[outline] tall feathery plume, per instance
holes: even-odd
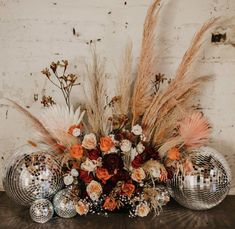
[[[85,90],[86,104],[85,104],[89,127],[88,127],[90,131],[99,135],[104,135],[108,133],[109,129],[109,122],[108,120],[109,116],[108,112],[110,108],[107,106],[106,95],[106,90],[105,86],[106,76],[104,70],[104,64],[97,55],[96,51],[94,48],[92,51],[92,64],[87,66],[88,79],[87,84],[84,88]]]
[[[132,80],[132,59],[133,61],[132,54],[132,43],[130,40],[127,45],[123,56],[119,72],[118,71],[118,75],[117,92],[118,100],[115,104],[115,110],[116,110],[118,114],[122,114],[127,115],[129,111],[130,105],[131,90]]]
[[[28,111],[16,102],[10,99],[6,98],[7,102],[8,100],[14,108],[23,114],[24,114],[28,121],[30,121],[32,125],[38,133],[41,141],[46,144],[50,146],[54,149],[58,151],[60,151],[60,149],[58,147],[57,142],[50,132],[49,132],[39,119],[33,115]]]
[[[153,69],[154,65],[155,57],[155,30],[157,22],[157,16],[159,12],[160,7],[159,7],[161,0],[155,0],[152,4],[148,10],[144,25],[144,29],[143,34],[141,50],[140,59],[138,66],[138,70],[137,77],[134,87],[132,103],[133,124],[136,123],[143,114],[152,101],[152,94],[153,94],[151,82],[152,82],[154,75]]]
[[[205,23],[202,27],[196,34],[192,42],[190,47],[185,54],[180,65],[176,73],[175,79],[171,81],[170,85],[157,93],[154,98],[151,104],[146,111],[143,118],[142,123],[146,135],[150,140],[155,132],[163,132],[165,127],[160,124],[165,119],[174,111],[177,105],[185,106],[186,103],[192,94],[197,92],[203,82],[207,81],[209,77],[200,77],[193,79],[194,74],[191,74],[191,78],[188,74],[192,63],[194,62],[197,57],[204,40],[204,36],[207,31],[213,26],[218,19],[219,18],[212,19]],[[153,140],[157,142],[158,138]]]

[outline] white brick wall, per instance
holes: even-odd
[[[126,0],[126,6],[123,0],[45,0],[0,0],[0,99],[3,95],[19,99],[25,106],[30,106],[29,110],[37,114],[42,108],[40,103],[33,100],[34,94],[39,94],[39,100],[44,93],[52,95],[57,101],[63,101],[59,94],[41,75],[40,71],[53,60],[68,59],[71,64],[71,71],[78,73],[84,59],[89,59],[89,46],[85,43],[94,40],[101,39],[97,44],[97,49],[107,60],[107,72],[111,74],[118,68],[119,58],[128,38],[133,40],[135,62],[138,58],[143,24],[146,11],[152,0]],[[235,143],[234,139],[235,131],[235,80],[235,48],[229,45],[210,45],[203,53],[196,67],[198,74],[214,74],[214,80],[208,84],[200,98],[201,103],[214,128],[212,146],[214,146],[224,154],[235,172]],[[204,21],[213,16],[226,15],[235,15],[235,0],[165,0],[165,6],[163,10],[160,25],[158,29],[159,39],[159,62],[157,66],[158,71],[171,77],[175,70],[195,31],[201,26]],[[0,170],[2,175],[5,160],[1,157],[7,158],[11,154],[11,149],[24,143],[31,134],[31,128],[22,116],[0,102]],[[73,102],[79,97],[79,86],[73,94]],[[228,33],[228,39],[234,40],[233,33],[235,26]],[[73,36],[73,27],[80,36]],[[235,181],[231,193],[235,194]]]

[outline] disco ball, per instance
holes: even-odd
[[[6,192],[9,197],[18,203],[22,205],[28,206],[37,199],[41,199],[48,198],[52,197],[55,193],[62,189],[63,185],[62,173],[61,172],[61,167],[59,163],[56,159],[52,152],[45,150],[40,150],[36,148],[27,145],[18,149],[7,165],[6,172],[3,179],[3,185]]]
[[[176,175],[171,179],[167,181],[167,186],[169,190],[172,197],[181,205],[190,209],[197,210],[204,210],[209,209],[219,204],[225,198],[229,191],[232,177],[230,168],[224,157],[214,149],[209,147],[202,147],[194,151],[190,155],[194,170],[190,174],[184,175],[182,174]]]
[[[71,218],[75,216],[77,214],[76,211],[72,196],[71,191],[68,189],[64,189],[60,191],[54,196],[53,202],[54,208],[54,209],[58,216],[62,217],[63,218]]]
[[[54,211],[52,203],[49,200],[45,199],[40,199],[33,202],[30,208],[30,215],[32,220],[38,223],[45,223],[47,222],[53,217]]]

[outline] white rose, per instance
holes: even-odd
[[[143,202],[141,203],[138,205],[137,204],[136,211],[136,215],[140,217],[144,217],[148,215],[150,211],[150,209],[147,203]]]
[[[79,174],[77,170],[73,168],[70,173],[71,173],[72,176],[77,177]]]
[[[81,134],[81,130],[78,128],[74,128],[72,132],[72,135],[76,137],[80,136]]]
[[[70,175],[66,175],[68,176],[65,176],[63,180],[64,180],[64,184],[67,185],[71,185],[72,184],[74,179],[73,180],[73,176]]]
[[[102,186],[97,181],[93,180],[88,184],[88,185],[86,189],[87,193],[92,200],[95,201],[93,200],[98,200],[102,192]]]
[[[133,126],[131,132],[135,135],[141,135],[142,133],[142,127],[141,126],[137,124],[138,125]]]
[[[136,147],[136,149],[138,153],[142,153],[144,151],[145,147],[141,142],[139,142]]]
[[[144,168],[140,168],[136,169],[133,169],[131,177],[133,180],[139,183],[141,183],[143,179],[144,180],[146,177],[146,175],[143,169]]]
[[[121,141],[121,146],[120,147],[123,152],[127,152],[131,150],[132,144],[129,140],[125,139]]]
[[[95,134],[91,133],[90,134],[86,134],[84,137],[83,141],[82,142],[82,146],[87,149],[89,150],[94,149],[96,148],[97,144],[97,142]]]
[[[137,150],[135,149],[137,148],[132,148],[130,154],[130,158],[132,162],[134,159],[138,154]]]
[[[93,162],[95,161],[93,161],[88,158],[87,157],[86,161],[81,164],[81,169],[86,170],[84,171],[92,172],[96,169],[97,165],[97,164]]]

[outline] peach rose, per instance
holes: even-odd
[[[89,211],[89,205],[87,203],[80,201],[75,205],[76,212],[80,215],[86,215]]]
[[[105,199],[104,206],[103,204],[104,209],[111,211],[114,211],[117,206],[117,203],[115,199],[113,198],[108,197]]]
[[[91,133],[90,134],[86,134],[84,137],[83,141],[82,142],[82,146],[87,149],[90,150],[95,149],[97,145],[97,142],[95,134]]]
[[[128,196],[130,197],[133,193],[135,189],[135,185],[134,185],[130,183],[124,183],[121,188],[122,192],[123,195]]]
[[[111,178],[111,175],[109,174],[107,169],[99,167],[98,169],[97,167],[96,174],[97,178],[98,178],[105,184],[107,180]]]
[[[100,140],[100,148],[103,152],[107,152],[111,150],[114,146],[114,143],[111,137],[107,136],[105,137],[101,137]]]
[[[145,180],[146,176],[146,175],[143,169],[144,168],[140,168],[136,169],[133,169],[131,177],[133,180],[139,183],[141,183],[144,178]]]
[[[150,211],[150,209],[147,203],[142,202],[142,203],[139,204],[136,208],[136,215],[140,217],[144,217],[147,216]]]
[[[98,200],[102,192],[102,188],[100,184],[101,183],[96,182],[98,181],[92,180],[88,185],[86,189],[87,193],[92,200],[95,201],[93,200]]]
[[[83,156],[83,149],[82,145],[78,144],[76,144],[70,147],[70,154],[72,158],[79,159]]]
[[[168,153],[167,157],[171,160],[179,160],[180,158],[180,153],[178,148],[175,147],[173,148],[172,149],[168,151]]]

